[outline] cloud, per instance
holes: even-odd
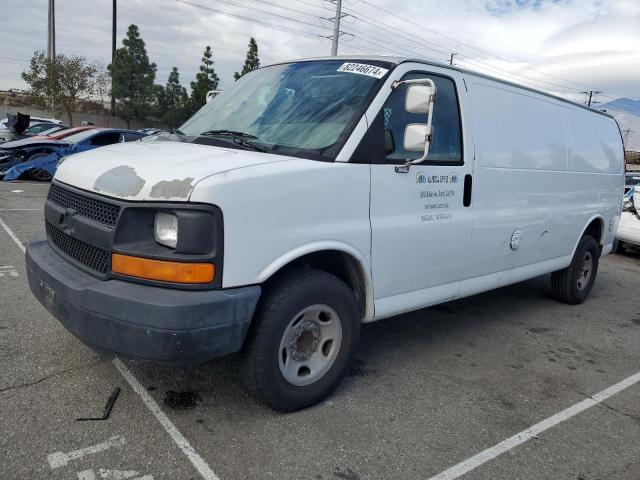
[[[459,65],[580,100],[582,90],[603,90],[606,95],[640,98],[640,4],[633,0],[431,0],[362,0],[342,3],[350,16],[343,19],[340,54],[383,53],[404,56],[420,56],[446,62],[451,51],[457,52],[456,61]],[[258,0],[248,3],[237,0],[188,0],[193,3],[289,30],[285,32],[211,12],[173,0],[130,0],[118,3],[118,45],[130,23],[138,24],[152,61],[158,64],[157,83],[165,83],[172,66],[178,67],[182,83],[188,87],[198,69],[202,52],[206,45],[212,45],[216,70],[222,81],[222,88],[233,83],[233,72],[241,69],[250,35],[257,39],[262,63],[267,64],[295,58],[329,55],[330,50],[331,18],[333,5],[323,0]],[[58,52],[85,56],[92,61],[109,62],[111,53],[111,1],[67,0],[56,4]],[[46,49],[47,1],[37,0],[32,2],[14,2],[3,10],[3,27],[0,32],[3,51],[0,57],[0,88],[25,87],[19,74],[35,49]],[[398,18],[388,12],[397,13],[410,22]],[[372,6],[381,6],[387,13]]]

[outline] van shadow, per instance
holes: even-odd
[[[407,351],[424,352],[447,345],[455,345],[457,341],[464,342],[470,331],[481,329],[491,330],[498,325],[512,322],[511,315],[535,310],[541,306],[555,302],[550,296],[549,274],[537,278],[489,292],[431,307],[372,323],[363,325],[358,349],[347,377],[338,391],[345,394],[370,375],[383,374],[393,374],[392,370],[398,367],[398,362],[413,362],[416,358],[406,355]],[[239,380],[239,361],[235,355],[209,362],[200,366],[184,368],[163,366],[141,361],[131,361],[130,365],[143,385],[153,392],[157,399],[164,402],[164,407],[170,410],[183,410],[212,407],[216,417],[223,416],[228,420],[245,420],[252,413],[273,415],[277,414],[253,399],[241,388]],[[192,399],[187,409],[181,404],[174,408],[176,396]],[[393,362],[385,361],[392,358]]]

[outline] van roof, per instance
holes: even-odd
[[[462,73],[472,75],[518,88],[527,90],[589,111],[598,114],[606,116],[615,120],[615,118],[609,113],[591,108],[587,106],[544,91],[533,88],[468,69],[450,65],[445,63],[414,57],[383,56],[369,55],[343,55],[335,57],[315,57],[299,59],[281,63],[292,63],[298,61],[329,60],[343,59],[344,60],[376,61],[394,63],[396,66],[402,63],[414,62],[437,67],[456,71]]]

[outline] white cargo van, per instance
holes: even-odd
[[[552,272],[553,295],[570,305],[583,302],[593,286],[600,256],[610,252],[618,224],[624,185],[623,146],[617,123],[610,116],[552,96],[461,69],[413,59],[362,57],[315,59],[273,65],[248,74],[203,107],[172,136],[150,141],[110,146],[68,157],[58,168],[45,205],[46,231],[31,240],[26,253],[30,287],[39,300],[77,337],[97,350],[172,364],[191,364],[238,352],[242,359],[242,378],[248,390],[274,408],[287,411],[311,405],[326,397],[341,382],[356,347],[361,324],[474,294]]]

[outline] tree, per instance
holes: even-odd
[[[85,57],[69,56],[57,54],[54,61],[49,60],[44,51],[35,51],[31,59],[29,68],[22,72],[21,77],[29,86],[29,94],[33,102],[41,108],[52,111],[58,116],[63,112],[67,115],[69,123],[73,127],[73,115],[80,103],[88,97],[93,92],[96,69],[94,65],[89,65]]]
[[[138,27],[134,25],[129,25],[126,36],[123,40],[123,47],[116,50],[113,62],[108,67],[112,77],[113,92],[117,102],[117,114],[130,125],[131,120],[135,119],[142,122],[150,111],[153,99],[155,77],[157,68],[155,63],[150,63],[144,42],[140,36]]]
[[[154,99],[152,109],[152,115],[159,119],[162,118],[167,109],[166,95],[164,86],[157,84],[153,86],[153,95]]]
[[[111,87],[111,76],[106,66],[101,63],[94,64],[95,70],[94,89],[94,93],[100,100],[100,113],[103,113],[105,109],[105,98],[110,97]]]
[[[218,89],[219,79],[213,67],[212,52],[210,45],[205,47],[202,59],[202,63],[197,74],[194,82],[191,82],[191,111],[194,112],[203,106],[206,102],[206,95],[208,91]]]
[[[178,71],[175,66],[170,73],[164,89],[164,99],[166,106],[162,119],[165,124],[171,128],[177,128],[185,121],[189,114],[189,97],[185,88],[180,84]]]
[[[248,49],[244,65],[240,73],[236,72],[234,73],[234,77],[236,81],[243,76],[248,73],[259,68],[260,64],[258,53],[258,47],[255,40],[252,36],[248,45]]]

